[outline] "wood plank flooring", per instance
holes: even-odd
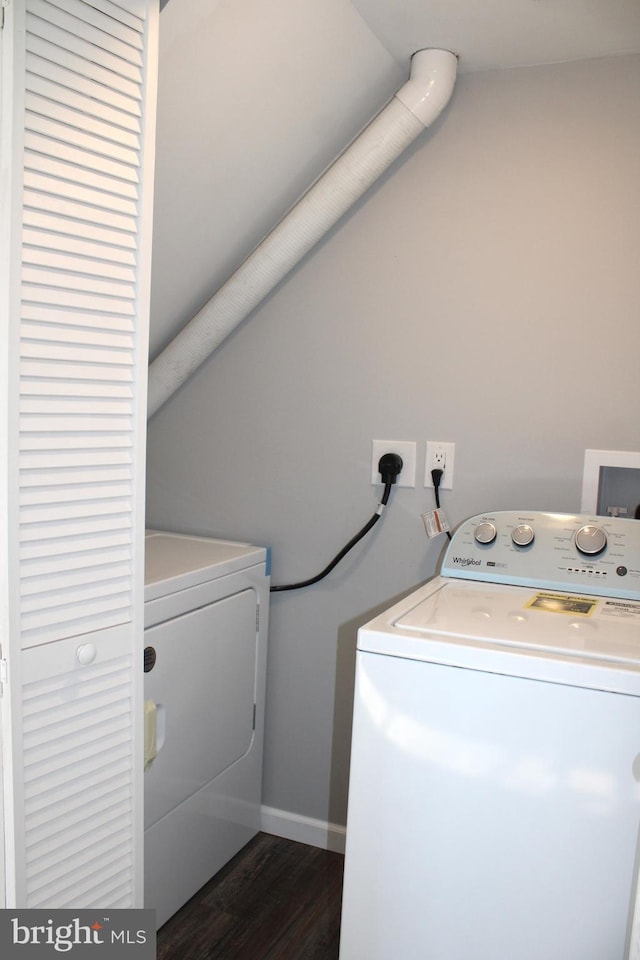
[[[235,858],[163,925],[157,936],[157,960],[337,960],[339,951],[339,932],[343,868],[342,855],[269,835],[259,833]]]

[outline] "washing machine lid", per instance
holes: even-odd
[[[437,578],[358,631],[358,650],[574,685],[614,690],[640,695],[640,602],[524,587],[442,578]]]
[[[266,561],[266,549],[244,543],[148,530],[145,539],[145,602],[246,568]]]

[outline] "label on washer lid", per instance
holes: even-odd
[[[540,592],[533,597],[525,606],[529,608],[537,609],[547,612],[560,613],[583,616],[590,616],[600,601],[599,598],[577,596],[569,594],[563,595],[554,593]]]
[[[629,600],[605,600],[601,612],[604,615],[612,616],[620,618],[640,618],[640,603]]]

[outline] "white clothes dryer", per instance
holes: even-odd
[[[145,906],[155,908],[157,924],[161,925],[258,832],[260,820],[269,587],[268,550],[242,543],[151,531],[146,536],[145,581],[145,661],[144,694],[147,707],[154,711],[156,756],[147,765],[144,776],[144,811]]]
[[[636,905],[640,815],[640,523],[630,520],[543,513],[502,512],[471,518],[454,533],[439,576],[360,629],[358,637],[340,960],[636,960],[640,955]]]

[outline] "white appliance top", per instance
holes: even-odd
[[[629,520],[605,521],[566,515],[501,513],[473,518],[462,525],[453,537],[442,566],[442,574],[359,630],[358,650],[542,680],[640,695],[640,523]],[[587,527],[605,528],[605,542],[590,528],[575,545],[576,534]],[[588,560],[580,551],[584,547],[600,550]],[[513,531],[518,539],[529,540],[524,546],[513,542]],[[475,531],[492,542],[477,542]],[[483,524],[492,524],[497,530],[487,529]]]
[[[146,532],[145,543],[145,601],[167,596],[169,586],[171,592],[188,588],[215,578],[227,575],[254,565],[267,562],[267,549],[248,544],[151,530]]]

